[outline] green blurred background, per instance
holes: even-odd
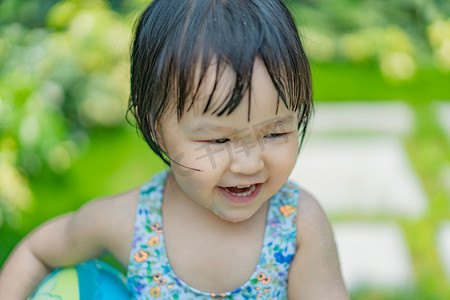
[[[134,21],[147,3],[141,0],[76,0],[60,1],[2,0],[0,4],[0,266],[20,239],[38,225],[54,216],[76,209],[91,198],[116,193],[139,185],[165,166],[151,152],[125,117],[129,88],[129,44]],[[352,299],[450,299],[450,290],[436,252],[428,246],[434,243],[436,228],[441,220],[449,218],[449,204],[439,179],[440,167],[450,161],[450,145],[431,112],[430,103],[434,100],[450,99],[450,1],[446,0],[290,0],[286,0],[300,27],[303,40],[312,64],[315,100],[320,101],[372,101],[406,100],[416,111],[417,126],[413,134],[404,140],[410,159],[424,186],[430,202],[428,212],[419,220],[397,220],[404,230],[412,258],[417,285],[410,291],[361,290],[353,292]]]

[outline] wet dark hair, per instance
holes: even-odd
[[[176,112],[179,119],[189,110],[196,99],[199,88],[209,67],[213,61],[216,68],[216,85],[222,69],[230,67],[235,73],[234,85],[218,109],[212,110],[210,104],[215,90],[210,95],[203,112],[214,114],[218,116],[230,114],[240,103],[245,93],[250,90],[253,66],[257,56],[263,61],[274,85],[278,92],[278,106],[280,99],[289,110],[298,111],[298,127],[302,142],[313,107],[311,77],[309,65],[302,46],[296,26],[288,10],[281,0],[154,0],[145,10],[136,24],[131,60],[131,90],[128,112],[132,113],[143,136],[153,151],[170,166],[168,158],[173,161],[162,149],[155,125],[160,124],[163,116],[169,112]]]

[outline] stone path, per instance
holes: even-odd
[[[450,138],[450,101],[437,101],[433,104],[435,104],[435,109],[438,116],[438,119],[442,128],[447,134]]]
[[[356,223],[335,224],[334,227],[344,279],[347,286],[350,290],[366,286],[377,288],[391,288],[406,287],[414,281],[411,261],[403,234],[399,227],[393,223],[384,223],[354,222]]]
[[[400,140],[393,137],[328,138],[320,137],[314,137],[306,143],[300,154],[298,162],[291,175],[319,199],[327,212],[334,214],[359,213],[367,215],[391,214],[409,217],[419,217],[425,211],[427,204],[426,198],[420,183],[409,162]]]
[[[391,101],[387,102],[370,103],[364,102],[344,102],[320,104],[316,107],[316,112],[312,124],[313,131],[325,133],[334,132],[370,132],[396,134],[407,134],[411,132],[415,124],[415,118],[413,110],[410,107],[399,101]]]
[[[442,223],[439,229],[437,241],[438,241],[438,251],[448,280],[450,283],[450,221],[447,221]]]
[[[332,221],[341,262],[344,280],[351,291],[364,287],[383,288],[405,288],[414,284],[415,276],[409,251],[401,227],[393,221],[375,221],[395,218],[413,219],[423,216],[428,206],[428,200],[421,183],[411,164],[404,148],[402,138],[411,134],[415,125],[415,116],[412,110],[407,104],[398,101],[390,102],[319,104],[316,109],[316,117],[312,123],[312,130],[300,154],[298,162],[291,175],[292,179],[316,196],[331,219],[352,219],[339,217],[357,215],[361,221]],[[443,253],[450,253],[450,224],[442,232]],[[447,260],[450,266],[450,255]]]

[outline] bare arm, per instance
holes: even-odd
[[[76,239],[73,235],[74,232],[79,230],[74,228],[76,220],[75,213],[62,216],[44,224],[23,240],[8,259],[2,270],[0,277],[0,299],[26,299],[35,287],[51,269],[77,262],[77,258],[82,258],[82,253],[78,253]],[[84,252],[93,256],[101,254],[102,249],[98,244],[90,249],[84,249]]]
[[[26,299],[45,275],[54,268],[73,265],[83,261],[97,257],[108,251],[112,252],[123,264],[127,264],[127,258],[131,244],[131,238],[134,219],[135,200],[130,198],[136,196],[135,191],[122,196],[109,199],[102,199],[90,202],[82,207],[79,211],[61,216],[50,221],[39,227],[22,241],[16,248],[6,262],[0,274],[0,300]],[[117,220],[121,220],[119,225]]]
[[[350,299],[343,282],[335,243],[330,225],[325,214],[317,202],[307,193],[301,191],[299,199],[298,214],[297,221],[298,219],[297,253],[292,262],[289,275],[288,296],[290,300],[330,300],[334,299],[339,300],[346,300]]]

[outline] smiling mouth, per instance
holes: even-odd
[[[254,201],[257,197],[261,189],[262,184],[260,183],[243,186],[219,187],[219,190],[225,195],[228,200],[236,204],[248,204]]]
[[[240,197],[245,197],[251,195],[256,189],[256,185],[254,184],[245,186],[240,186],[226,187],[226,188],[232,195]]]

